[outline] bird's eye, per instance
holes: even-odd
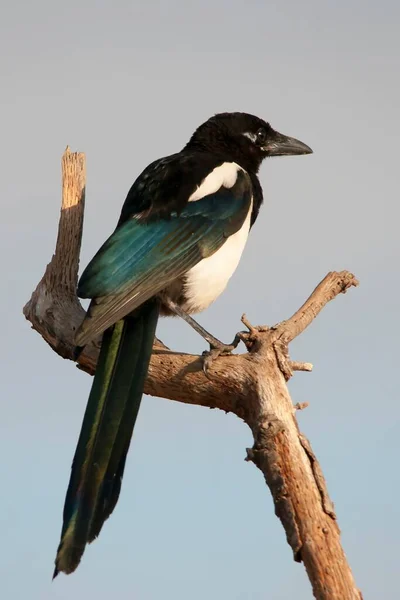
[[[265,142],[267,135],[267,133],[265,129],[263,128],[261,128],[257,131],[256,136],[256,142],[261,145],[262,144]]]

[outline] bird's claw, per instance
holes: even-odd
[[[207,350],[202,353],[203,359],[203,372],[210,380],[209,369],[212,363],[220,356],[225,356],[230,355],[237,346],[241,340],[237,335],[234,340],[231,344],[224,344],[221,342],[210,344],[210,350]]]
[[[251,325],[247,319],[246,315],[242,315],[242,323],[247,327],[248,331],[241,331],[236,334],[232,344],[225,344],[214,338],[210,346],[210,350],[202,352],[203,360],[203,370],[206,376],[210,379],[209,369],[214,360],[221,356],[230,355],[232,352],[238,345],[241,341],[245,344],[248,351],[250,351],[253,345],[255,335],[259,332],[267,331],[268,326],[259,326],[255,327]]]

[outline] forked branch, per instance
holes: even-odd
[[[254,447],[247,450],[247,460],[252,461],[263,473],[274,500],[276,513],[282,523],[295,560],[304,563],[316,598],[320,600],[361,600],[362,596],[355,583],[340,542],[340,534],[332,503],[329,497],[322,471],[308,440],[300,433],[295,416],[296,410],[306,407],[300,404],[293,406],[286,383],[294,371],[311,371],[312,364],[290,361],[287,345],[306,328],[328,302],[358,283],[350,272],[330,272],[315,289],[300,309],[288,319],[273,327],[253,327],[243,315],[242,321],[249,330],[242,335],[249,351],[245,354],[221,357],[210,366],[209,378],[203,374],[201,357],[172,351],[156,339],[144,393],[182,402],[215,408],[234,413],[244,420],[253,431]],[[82,153],[71,153],[68,147],[62,159],[63,192],[56,251],[42,278],[24,309],[24,315],[52,348],[63,357],[74,361],[74,333],[83,319],[85,312],[76,295],[76,289],[84,211],[85,185],[85,159]],[[100,341],[86,347],[79,357],[78,367],[92,374],[95,370]]]

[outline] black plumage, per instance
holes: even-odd
[[[262,119],[243,113],[222,113],[211,118],[197,129],[181,152],[155,161],[144,170],[129,190],[115,231],[100,249],[82,274],[78,287],[78,296],[91,299],[89,310],[75,338],[80,347],[102,334],[101,351],[73,462],[64,508],[62,533],[56,559],[55,575],[60,571],[71,574],[78,566],[86,545],[96,537],[117,503],[128,450],[141,399],[159,313],[168,314],[175,310],[182,316],[203,310],[220,295],[237,266],[251,227],[256,219],[263,200],[262,190],[257,175],[262,160],[268,156],[311,153],[311,149],[299,141],[276,132]]]

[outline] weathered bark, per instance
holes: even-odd
[[[254,447],[247,450],[247,460],[252,461],[263,473],[274,500],[276,513],[282,523],[295,560],[304,562],[316,598],[320,600],[361,600],[362,596],[355,583],[340,542],[340,533],[321,469],[308,440],[300,433],[295,416],[296,411],[306,405],[293,406],[286,383],[295,370],[311,371],[313,365],[289,361],[288,344],[306,328],[328,302],[358,282],[350,272],[330,272],[293,316],[273,327],[252,327],[243,315],[242,320],[248,330],[245,335],[248,353],[219,358],[212,364],[208,378],[203,374],[201,357],[171,351],[156,339],[144,393],[182,402],[215,408],[234,413],[246,422],[254,434]],[[83,153],[70,153],[68,147],[62,159],[63,179],[63,195],[56,250],[52,259],[31,298],[24,308],[24,314],[31,324],[60,356],[74,361],[74,334],[85,314],[76,295],[76,289],[84,209],[85,185],[85,161]],[[99,347],[99,342],[85,348],[78,360],[78,367],[92,374],[95,370]]]

